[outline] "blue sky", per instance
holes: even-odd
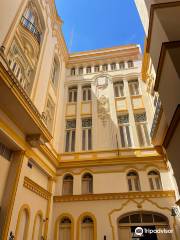
[[[140,44],[143,49],[144,42],[144,32],[137,10],[135,5],[134,0],[55,0],[57,9],[59,14],[64,22],[63,27],[63,31],[67,46],[70,52],[84,51],[88,50],[111,47],[113,46],[130,44],[134,43],[136,44]]]

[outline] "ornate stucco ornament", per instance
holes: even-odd
[[[109,117],[109,113],[110,109],[109,104],[109,100],[106,96],[102,95],[98,100],[97,108],[98,110],[98,117],[102,120],[103,124],[104,126],[107,121]]]

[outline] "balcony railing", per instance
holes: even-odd
[[[162,105],[159,97],[156,104],[156,108],[154,116],[152,125],[150,134],[151,138],[153,138],[157,129],[158,125],[159,122],[161,117],[162,111]]]
[[[37,29],[37,27],[26,18],[23,16],[21,20],[22,25],[28,30],[32,33],[40,45],[41,38],[41,34]]]

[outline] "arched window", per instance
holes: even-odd
[[[140,191],[140,185],[139,178],[138,174],[134,171],[132,171],[127,174],[127,179],[128,183],[129,191]]]
[[[93,193],[93,176],[89,173],[85,173],[82,177],[82,194],[89,194]]]
[[[64,217],[60,220],[59,229],[59,235],[58,239],[61,240],[72,240],[71,236],[72,228],[72,223],[70,218],[68,217]]]
[[[81,238],[79,239],[84,240],[95,240],[94,237],[94,224],[93,220],[90,216],[86,216],[82,219],[81,224]]]
[[[32,240],[40,240],[42,235],[43,219],[42,213],[40,212],[39,211],[36,215],[34,222],[33,233]]]
[[[158,190],[162,189],[162,186],[159,172],[155,171],[150,171],[148,174],[149,182],[151,190]]]
[[[19,212],[18,218],[16,226],[15,237],[15,239],[21,239],[25,240],[28,239],[28,231],[30,219],[30,212],[29,207],[25,206],[22,206]]]
[[[73,176],[69,174],[68,174],[64,176],[63,180],[63,184],[62,195],[73,195]]]

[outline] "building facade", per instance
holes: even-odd
[[[175,20],[180,13],[180,1],[156,0],[145,1],[135,0],[136,5],[140,15],[143,24],[147,39],[143,64],[143,80],[148,83],[150,95],[154,101],[155,113],[151,131],[152,142],[156,145],[162,145],[166,151],[173,168],[174,175],[177,181],[178,189],[180,186],[179,167],[179,152],[178,145],[180,141],[180,126],[179,122],[180,118],[179,109],[180,98],[179,89],[180,85],[179,80],[179,61],[180,37],[179,22]]]
[[[179,239],[180,233],[180,222],[174,211],[175,204],[178,198],[178,194],[169,161],[161,145],[151,144],[150,128],[153,122],[154,110],[152,99],[147,90],[147,82],[141,80],[141,51],[139,45],[129,45],[69,54],[61,30],[62,20],[58,17],[53,0],[8,1],[1,3],[0,13],[1,17],[0,24],[0,165],[1,172],[0,177],[1,186],[0,191],[0,239],[5,240],[11,239],[24,240],[50,239],[65,240],[96,240],[103,239],[124,240],[137,239],[135,232],[137,226],[160,231],[154,234],[145,233],[141,238],[154,237],[153,239]],[[162,228],[168,233],[159,233]]]

